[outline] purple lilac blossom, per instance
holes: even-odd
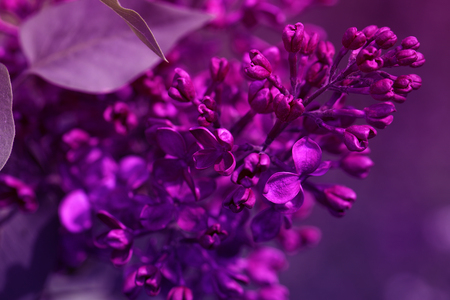
[[[65,234],[85,234],[79,261],[88,256],[102,260],[106,251],[111,251],[110,262],[123,272],[123,293],[130,299],[135,299],[143,288],[150,297],[161,294],[168,299],[201,299],[211,294],[221,299],[288,299],[289,291],[279,283],[278,273],[288,267],[283,251],[290,254],[316,246],[322,237],[320,228],[297,223],[308,217],[315,201],[338,217],[344,216],[357,199],[355,191],[338,183],[319,184],[312,177],[324,177],[331,169],[340,169],[352,177],[365,178],[375,163],[369,158],[368,140],[378,135],[374,128],[384,129],[393,122],[394,102],[403,103],[409,93],[420,88],[422,81],[418,75],[393,75],[388,73],[390,67],[420,67],[425,61],[423,54],[416,51],[420,44],[415,37],[407,37],[394,49],[398,37],[387,27],[370,26],[360,31],[354,26],[344,32],[341,50],[336,53],[334,46],[324,35],[298,23],[284,27],[279,43],[271,48],[250,40],[241,69],[234,59],[214,57],[200,68],[184,65],[177,52],[187,52],[189,47],[181,44],[172,54],[173,62],[159,65],[133,83],[114,93],[90,96],[57,88],[54,103],[41,104],[34,117],[29,111],[17,111],[23,133],[36,125],[42,126],[42,131],[29,138],[20,137],[33,158],[28,161],[40,167],[46,176],[37,176],[30,182],[60,184],[62,195],[58,201],[58,214]],[[225,31],[229,23],[240,21],[245,27],[252,28],[262,21],[282,29],[290,7],[300,12],[309,5],[306,0],[299,4],[283,0],[280,8],[266,1],[250,1],[237,11],[232,11],[229,1],[207,1],[204,9],[220,16],[208,26]],[[27,213],[36,212],[40,200],[31,187],[12,175],[2,174],[0,208],[11,208],[15,205]],[[360,110],[346,104],[346,96],[353,93],[367,95],[380,102],[375,104],[369,97]],[[32,10],[30,4],[5,2],[4,9],[15,13],[23,6]],[[91,96],[89,109],[78,106],[77,99]],[[266,247],[262,243],[276,239],[282,250]],[[38,149],[30,140],[54,150],[51,155]],[[282,56],[287,57],[289,69],[278,68],[278,62]],[[110,229],[97,236],[98,219]],[[61,243],[63,253],[74,251],[70,243]],[[349,51],[348,64],[339,64]],[[64,113],[72,110],[74,114],[66,120]],[[322,161],[324,152],[334,159]],[[325,100],[325,91],[333,91],[332,96]],[[204,57],[192,57],[193,62],[203,61]],[[37,85],[28,88],[31,95]],[[35,79],[42,86],[50,85]]]

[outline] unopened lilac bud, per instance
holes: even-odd
[[[397,40],[397,36],[390,30],[386,30],[376,34],[375,43],[382,49],[387,49],[391,47],[395,44]]]
[[[396,52],[395,56],[399,65],[402,66],[406,66],[410,65],[416,61],[417,61],[418,57],[417,53],[415,50],[411,49],[405,49],[397,52]]]
[[[345,211],[351,208],[353,203],[356,201],[357,196],[355,192],[351,189],[347,187],[339,185],[334,185],[324,190],[325,199],[325,204],[329,209],[334,216],[341,217],[345,215]]]
[[[422,53],[418,52],[415,53],[417,53],[417,57],[416,61],[411,64],[410,67],[417,68],[422,66],[425,62],[426,61],[424,55]]]
[[[199,237],[198,241],[201,246],[206,249],[209,250],[217,248],[220,245],[221,241],[225,239],[228,235],[227,231],[226,231],[222,229],[221,228],[220,224],[215,224],[211,226]]]
[[[279,90],[274,87],[271,88],[265,87],[265,81],[253,81],[249,86],[248,101],[252,109],[258,113],[268,113],[273,111],[272,106],[272,101],[274,97],[280,93]]]
[[[305,79],[311,86],[320,88],[326,80],[326,76],[328,72],[329,66],[320,62],[315,62],[315,63],[311,65],[308,69],[306,73]]]
[[[135,280],[136,285],[140,287],[144,286],[145,290],[149,296],[155,296],[159,294],[161,289],[161,283],[162,277],[161,273],[158,268],[152,265],[147,265],[140,267],[137,271],[136,278],[136,282]]]
[[[201,104],[198,105],[197,109],[200,114],[200,115],[197,120],[200,126],[204,126],[206,127],[210,125],[215,121],[217,117],[216,110],[216,101],[212,98],[208,96],[205,96]]]
[[[360,70],[367,73],[378,70],[383,67],[383,60],[380,56],[382,51],[372,46],[368,46],[368,47],[361,50],[358,54],[356,58],[356,62],[359,69]]]
[[[192,102],[195,98],[195,89],[193,85],[190,77],[188,73],[180,68],[176,68],[174,77],[172,85],[168,92],[169,96],[173,99],[182,102]]]
[[[270,159],[268,155],[264,153],[251,153],[244,159],[244,163],[232,174],[231,178],[232,182],[239,184],[247,188],[254,186],[258,183],[260,175],[268,169],[270,165]]]
[[[367,177],[371,168],[374,164],[372,160],[366,155],[361,154],[359,153],[351,152],[340,160],[340,167],[347,173],[352,176],[363,179]]]
[[[404,38],[401,43],[402,48],[405,49],[410,49],[417,50],[420,46],[420,44],[417,38],[413,36],[409,36],[409,37]]]
[[[230,68],[229,62],[224,58],[213,57],[211,60],[210,65],[210,71],[212,80],[216,82],[223,82]]]
[[[362,31],[366,37],[366,40],[369,40],[373,38],[377,32],[378,31],[378,27],[375,25],[370,25],[366,27],[362,30]]]
[[[246,188],[239,186],[240,187],[231,193],[225,198],[223,202],[223,206],[229,208],[232,212],[237,213],[241,212],[245,208],[249,208],[249,209],[253,208],[254,204],[255,204],[256,200],[255,194],[253,192],[250,188]]]
[[[188,288],[184,286],[175,286],[177,287],[173,287],[169,292],[167,296],[167,300],[193,300],[193,295],[192,291]]]
[[[415,74],[410,74],[408,75],[402,75],[398,76],[394,83],[393,88],[394,86],[394,91],[397,93],[408,93],[412,91],[412,90],[416,90],[420,88],[422,84],[422,80],[421,77]]]
[[[294,120],[303,114],[305,109],[300,99],[294,99],[292,95],[287,96],[280,94],[274,98],[273,103],[273,108],[276,115],[278,119],[284,122],[289,122]]]
[[[287,25],[284,29],[282,34],[282,38],[286,51],[293,53],[297,53],[301,48],[304,37],[304,27],[302,23],[297,23],[294,25]]]
[[[366,36],[363,32],[359,31],[358,32],[356,27],[352,27],[347,29],[343,36],[342,41],[342,45],[346,48],[352,50],[354,50],[358,49],[363,46],[366,42]]]
[[[305,33],[301,49],[300,48],[300,53],[304,54],[305,55],[311,55],[315,50],[319,41],[319,35],[315,32],[311,34],[313,35],[307,35],[309,34]]]
[[[383,129],[387,126],[391,124],[393,120],[393,116],[390,114],[396,111],[395,105],[390,102],[385,102],[381,103],[377,103],[363,109],[366,114],[366,122],[370,125],[374,127],[379,129]]]
[[[331,65],[333,61],[333,57],[335,53],[335,49],[333,44],[329,41],[320,41],[317,46],[316,51],[316,55],[319,61],[327,65]]]
[[[365,150],[368,146],[368,139],[375,137],[377,133],[375,129],[371,126],[367,125],[352,125],[344,130],[344,142],[347,147],[350,151],[355,151],[360,152]]]
[[[227,129],[223,128],[218,128],[214,133],[215,136],[220,145],[224,148],[225,151],[231,151],[233,147],[234,143],[234,139],[233,136]]]
[[[265,57],[262,53],[257,50],[254,49],[249,52],[251,63],[251,65],[243,70],[251,79],[257,80],[261,80],[265,79],[270,76],[272,72],[272,68],[270,63]]]
[[[377,81],[370,86],[369,92],[370,94],[375,100],[384,101],[392,100],[395,96],[395,93],[393,89],[394,81],[390,80],[392,79],[385,78],[378,81]]]

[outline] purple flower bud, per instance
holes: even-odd
[[[333,44],[329,41],[320,41],[317,46],[316,51],[316,55],[319,61],[327,65],[331,65],[333,61],[333,57],[335,53],[335,49]]]
[[[416,37],[412,36],[410,36],[405,38],[404,38],[401,43],[402,48],[405,49],[410,49],[417,50],[420,46],[420,44]]]
[[[175,74],[173,80],[172,86],[168,92],[169,96],[173,99],[182,102],[192,102],[195,98],[195,89],[193,85],[190,77],[188,73],[180,68],[175,68]]]
[[[123,224],[106,211],[98,211],[97,216],[104,224],[112,229],[98,236],[94,241],[95,246],[102,248],[112,248],[111,259],[112,263],[116,266],[121,266],[126,264],[131,258],[133,252],[132,248],[133,240],[133,236],[128,228]]]
[[[200,115],[197,120],[200,126],[204,126],[206,127],[210,125],[211,125],[211,123],[215,122],[217,118],[216,110],[217,106],[216,101],[212,98],[208,96],[205,96],[202,101],[202,103],[198,105],[197,109],[200,114]]]
[[[241,212],[245,207],[252,209],[256,201],[256,198],[253,192],[250,188],[246,188],[239,186],[236,190],[231,193],[225,198],[223,202],[223,206],[229,208],[232,212],[237,213]]]
[[[347,29],[343,36],[342,41],[342,45],[346,48],[352,50],[354,50],[358,49],[363,46],[366,42],[366,36],[363,32],[359,31],[358,32],[356,27],[352,27]]]
[[[152,265],[146,265],[142,266],[137,270],[135,282],[137,286],[142,287],[142,285],[149,296],[155,296],[159,294],[161,289],[161,283],[162,277],[161,273],[158,268]]]
[[[369,40],[373,38],[377,32],[378,31],[378,27],[375,25],[370,25],[366,27],[362,30],[362,31],[366,37],[367,40]]]
[[[270,159],[268,155],[264,153],[251,153],[244,159],[244,163],[232,174],[231,178],[232,182],[239,184],[247,188],[254,186],[258,183],[260,175],[268,169],[270,165]]]
[[[167,298],[167,300],[193,300],[193,295],[192,291],[188,288],[184,286],[175,286],[177,287],[173,287],[169,292]]]
[[[111,105],[106,108],[103,115],[105,120],[114,124],[115,129],[117,133],[124,135],[128,134],[132,129],[136,127],[138,123],[136,115],[129,109],[128,105],[122,102],[117,102],[113,105]]]
[[[229,62],[224,58],[213,57],[211,60],[210,65],[210,71],[212,80],[216,82],[223,82],[230,68]]]
[[[387,78],[377,81],[371,85],[369,90],[370,94],[375,100],[384,101],[392,100],[395,96],[395,93],[393,87],[394,83],[395,82],[390,79]]]
[[[421,77],[415,74],[411,74],[407,75],[401,75],[397,77],[397,78],[394,82],[393,86],[396,93],[408,93],[412,91],[412,90],[416,90],[420,88],[422,84],[422,80]]]
[[[294,99],[292,95],[286,96],[280,93],[274,98],[273,103],[273,108],[277,118],[284,122],[290,122],[302,115],[305,109],[302,103],[301,104],[301,99]]]
[[[416,61],[411,64],[410,67],[417,68],[422,66],[425,62],[426,61],[423,54],[419,52],[415,52],[417,53],[417,57]]]
[[[417,61],[418,57],[417,53],[415,50],[411,49],[405,49],[397,52],[396,52],[395,56],[397,61],[400,66],[407,66]]]
[[[215,130],[214,134],[217,139],[217,140],[222,147],[223,147],[225,151],[231,151],[233,147],[234,143],[234,139],[233,136],[227,129],[223,128],[219,128]]]
[[[395,44],[397,40],[397,36],[392,31],[388,29],[380,32],[376,34],[375,43],[382,49],[387,49],[391,47]]]
[[[272,72],[272,68],[270,63],[260,51],[254,49],[249,52],[250,59],[251,61],[251,65],[244,70],[247,75],[252,79],[257,80],[261,80],[265,79],[270,76]]]
[[[358,178],[365,178],[368,176],[370,169],[374,164],[372,160],[367,156],[359,153],[351,152],[342,158],[340,162],[340,167],[348,174]]]
[[[301,48],[304,37],[304,25],[301,23],[297,23],[294,25],[287,25],[284,29],[282,34],[282,38],[286,51],[293,53],[297,53]]]
[[[360,152],[365,150],[368,146],[368,139],[375,137],[377,133],[375,129],[368,125],[352,125],[344,130],[344,142],[347,147],[350,151],[355,151]]]
[[[323,203],[327,206],[332,214],[337,217],[341,217],[345,215],[345,211],[351,208],[353,203],[356,201],[357,196],[355,192],[351,189],[347,187],[339,185],[335,185],[328,188],[324,189],[323,193],[324,193]]]
[[[326,79],[326,76],[328,72],[329,66],[320,62],[315,62],[315,63],[311,65],[308,69],[305,78],[306,82],[308,82],[311,86],[319,88],[323,85]]]
[[[374,104],[368,107],[364,107],[364,111],[366,115],[366,122],[370,125],[379,129],[384,129],[386,126],[391,124],[393,120],[393,116],[390,114],[396,111],[394,104],[387,102],[382,103]]]
[[[383,67],[383,60],[380,56],[382,51],[372,46],[368,46],[368,47],[361,50],[358,54],[356,58],[356,62],[359,69],[360,70],[367,73],[378,70]]]
[[[198,238],[198,240],[199,244],[204,248],[208,250],[214,249],[218,247],[220,245],[221,241],[227,238],[228,236],[228,232],[222,229],[220,224],[215,224],[211,226]]]
[[[299,52],[305,55],[311,55],[316,49],[317,45],[319,41],[319,35],[315,32],[311,34],[313,35],[309,35],[305,32],[303,41],[302,46]]]
[[[249,85],[248,98],[249,103],[252,109],[259,113],[269,113],[273,111],[272,104],[273,98],[280,93],[278,89],[274,87],[271,88],[265,87],[265,81],[254,81]]]

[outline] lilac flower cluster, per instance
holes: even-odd
[[[339,52],[318,33],[297,23],[284,27],[279,45],[263,49],[247,49],[242,61],[213,57],[208,70],[198,72],[180,68],[175,50],[169,65],[161,64],[118,92],[101,95],[88,95],[59,88],[35,78],[23,85],[15,100],[16,149],[0,177],[0,208],[34,213],[40,204],[39,195],[54,189],[60,197],[58,212],[61,225],[59,244],[59,270],[77,269],[91,257],[107,260],[123,271],[123,293],[130,299],[136,299],[144,291],[150,296],[163,295],[169,300],[200,299],[212,294],[222,299],[288,300],[290,291],[279,283],[278,273],[288,267],[285,253],[292,254],[317,245],[321,238],[321,229],[303,224],[316,202],[336,217],[343,217],[356,201],[357,195],[351,188],[337,184],[325,184],[314,179],[336,168],[355,178],[366,178],[373,164],[370,158],[369,141],[394,121],[395,103],[404,103],[409,93],[420,88],[422,79],[416,74],[394,75],[387,70],[401,66],[420,67],[426,61],[418,49],[420,44],[415,37],[405,37],[397,47],[397,36],[387,27],[369,26],[360,31],[353,27],[344,32]],[[221,15],[210,25],[223,28],[238,19],[251,28],[263,15],[281,24],[286,19],[281,9],[262,1],[247,1],[244,8],[235,13],[226,8],[227,1],[207,1],[207,10]],[[2,59],[14,76],[24,68],[15,34],[11,32]],[[371,96],[357,108],[346,103],[349,93]],[[295,8],[297,13],[306,7],[291,1],[281,1],[284,6]],[[11,11],[20,11],[19,2],[8,1],[3,4]],[[40,103],[36,90],[49,97],[44,104]],[[279,248],[262,244],[275,240]],[[30,94],[36,100],[27,103]],[[18,51],[13,58],[11,49]],[[348,55],[346,63],[340,63]]]

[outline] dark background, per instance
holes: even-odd
[[[311,9],[290,22],[312,23],[322,26],[337,49],[343,33],[349,27],[363,28],[371,24],[390,27],[401,41],[405,37],[415,35],[421,43],[419,50],[426,56],[426,64],[418,69],[402,67],[395,74],[415,73],[422,77],[423,84],[421,89],[410,94],[406,102],[397,106],[394,122],[370,141],[371,157],[375,164],[368,178],[361,180],[348,178],[340,173],[327,175],[330,181],[346,184],[357,192],[358,199],[353,207],[343,219],[336,219],[319,206],[315,208],[312,216],[302,223],[320,226],[324,238],[317,248],[305,251],[290,258],[290,269],[281,275],[281,282],[289,287],[292,299],[313,300],[439,300],[450,299],[450,171],[448,122],[450,110],[449,95],[450,2],[443,0],[415,1],[400,0],[382,1],[340,0],[337,6]]]

